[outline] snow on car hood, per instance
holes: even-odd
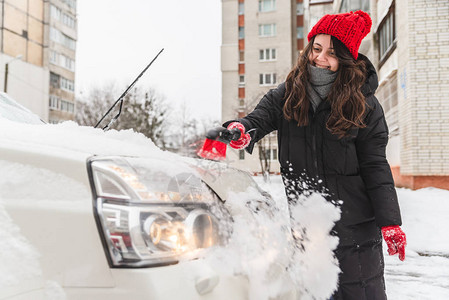
[[[254,186],[254,183],[250,177],[242,172],[231,169],[225,164],[208,160],[183,157],[177,154],[161,150],[148,138],[143,135],[132,130],[110,130],[105,132],[102,129],[79,125],[75,122],[69,121],[58,124],[45,124],[40,125],[20,123],[0,118],[0,154],[8,160],[7,150],[10,157],[21,151],[17,156],[29,156],[35,166],[49,168],[56,172],[63,173],[81,182],[86,182],[85,169],[85,163],[88,158],[95,155],[108,156],[119,156],[146,158],[168,162],[166,166],[180,167],[178,163],[184,163],[190,165],[191,169],[199,175],[224,201],[227,197],[228,190],[243,191],[250,185]],[[78,172],[74,172],[73,168],[78,168]],[[59,163],[59,166],[51,166]]]
[[[68,121],[63,123],[57,124],[34,125],[15,122],[0,118],[0,138],[4,143],[20,145],[31,145],[36,148],[45,148],[46,151],[53,151],[59,154],[65,151],[69,155],[73,155],[73,152],[83,153],[86,155],[115,155],[132,156],[151,157],[158,156],[173,157],[173,154],[161,150],[155,146],[153,142],[142,134],[134,132],[133,130],[124,130],[120,131],[112,130],[105,132],[102,129],[84,126],[79,126],[76,122]]]

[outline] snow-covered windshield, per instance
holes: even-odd
[[[5,93],[0,93],[0,118],[2,118],[17,122],[25,123],[30,124],[44,124],[42,120],[36,115],[26,108],[18,103],[13,99]]]

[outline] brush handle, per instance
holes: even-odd
[[[227,129],[223,127],[216,127],[216,128],[209,130],[206,135],[206,138],[212,140],[217,140],[224,143],[228,144],[232,141],[236,141],[240,139],[241,135],[241,133],[239,129],[238,128],[234,128],[230,130]]]

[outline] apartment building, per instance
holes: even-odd
[[[75,62],[77,31],[76,16],[76,0],[0,0],[1,11],[0,18],[0,72],[3,77],[3,91],[7,91],[11,96],[37,114],[45,121],[56,123],[66,120],[73,120],[75,111],[74,79],[75,75]]]
[[[449,189],[449,152],[445,151],[449,146],[449,1],[403,0],[353,1],[334,1],[333,12],[341,12],[360,9],[370,12],[373,22],[372,31],[359,51],[370,57],[378,72],[379,84],[376,95],[383,107],[390,132],[389,143],[387,149],[387,158],[391,166],[396,185],[416,189],[430,186]]]
[[[374,29],[377,45],[377,63],[380,85],[377,95],[385,111],[390,130],[391,140],[388,153],[396,184],[415,189],[430,186],[449,189],[449,125],[449,1],[402,0],[371,1]]]
[[[284,80],[297,58],[297,51],[304,46],[304,31],[303,26],[304,9],[302,1],[261,0],[257,1],[241,0],[222,0],[222,35],[221,58],[222,80],[222,119],[227,120],[242,116],[250,112],[265,93],[274,88]],[[231,165],[256,173],[262,172],[260,157],[270,164],[269,172],[279,172],[279,164],[277,160],[277,139],[274,133],[261,140],[251,156],[244,151],[228,150],[229,161]]]
[[[268,90],[284,80],[290,68],[294,65],[298,53],[306,42],[305,37],[312,27],[324,14],[363,10],[371,15],[373,22],[372,30],[362,43],[359,51],[369,57],[378,71],[379,87],[376,94],[383,107],[390,130],[390,140],[387,149],[387,155],[397,185],[414,189],[430,186],[449,189],[449,151],[445,151],[449,146],[449,1],[403,0],[338,0],[334,1],[316,0],[293,1],[287,0],[222,0],[223,16],[222,61],[222,119],[228,120],[251,111],[262,95]],[[257,147],[252,157],[243,152],[232,151],[230,160],[235,166],[254,172],[260,172],[259,156]],[[271,144],[272,150],[277,146],[274,137],[261,143]],[[275,57],[266,61],[266,53],[271,54],[270,49],[275,49]],[[270,171],[279,171],[279,164],[273,163]],[[273,161],[277,156],[271,153]]]

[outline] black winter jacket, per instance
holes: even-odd
[[[275,89],[270,90],[261,100],[252,113],[243,118],[236,120],[244,125],[246,130],[256,129],[247,151],[251,153],[255,143],[267,134],[275,130],[278,131],[278,155],[283,177],[289,179],[306,180],[319,190],[326,189],[331,200],[343,200],[341,222],[345,226],[349,226],[374,221],[380,227],[388,225],[401,225],[400,212],[390,167],[387,161],[385,152],[388,139],[388,130],[382,107],[374,95],[378,82],[377,75],[374,67],[368,59],[360,54],[359,59],[365,60],[367,67],[367,78],[361,92],[366,96],[366,113],[365,120],[366,128],[351,130],[348,136],[341,138],[331,133],[325,126],[330,114],[331,107],[329,101],[322,101],[314,113],[311,107],[309,114],[309,126],[298,126],[296,121],[287,121],[283,115],[283,106],[285,102],[285,83],[281,84]]]

